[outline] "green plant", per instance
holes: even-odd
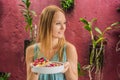
[[[33,39],[34,38],[33,35],[33,31],[34,33],[33,28],[33,17],[37,15],[36,14],[34,11],[30,9],[31,2],[28,0],[22,0],[23,4],[19,5],[22,7],[22,11],[21,9],[23,15],[25,19],[26,24],[25,29],[27,32],[29,29],[30,33],[30,38]]]
[[[0,73],[0,80],[8,80],[8,78],[9,78],[11,74],[9,73]]]
[[[82,76],[86,74],[85,73],[81,66],[79,62],[78,61],[77,67],[78,65],[78,76]]]
[[[71,10],[69,9],[73,8],[74,4],[74,0],[62,0],[60,1],[61,3],[62,8],[66,11]]]
[[[103,65],[103,63],[104,57],[103,59],[104,55],[104,48],[106,41],[107,43],[105,36],[104,36],[107,31],[112,29],[113,26],[118,25],[115,23],[113,24],[107,27],[106,27],[104,31],[102,31],[97,27],[93,27],[93,22],[94,22],[98,19],[93,18],[90,22],[83,18],[80,18],[80,21],[84,23],[84,27],[90,34],[91,38],[91,42],[92,46],[90,47],[92,47],[90,51],[89,62],[89,64],[83,67],[83,69],[88,71],[90,80],[93,80],[92,73],[96,74],[95,75],[95,78],[98,78],[94,80],[101,80],[101,73]]]

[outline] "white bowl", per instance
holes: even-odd
[[[62,64],[60,66],[56,66],[52,67],[53,66],[49,67],[39,66],[33,66],[32,64],[32,72],[43,74],[50,74],[61,73],[64,69],[64,64],[60,62],[56,62]]]

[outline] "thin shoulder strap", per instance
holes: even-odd
[[[39,49],[37,44],[35,44],[34,49],[34,60],[38,57]]]
[[[34,49],[34,60],[39,57],[44,57],[44,56],[40,51],[40,49],[37,43],[36,42]]]
[[[66,62],[67,60],[66,49],[66,44],[64,45],[63,54],[63,62]]]

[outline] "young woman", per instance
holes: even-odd
[[[38,32],[38,43],[37,43],[33,45],[28,47],[26,51],[26,56],[27,74],[27,80],[78,80],[77,62],[77,52],[75,46],[69,42],[65,40],[65,36],[64,33],[66,29],[66,20],[65,15],[63,10],[58,7],[54,5],[53,5],[46,7],[42,12],[40,18],[40,22]],[[55,61],[64,62],[64,69],[62,73],[52,74],[39,74],[39,75],[35,73],[31,72],[31,68],[30,65],[35,59],[39,57],[43,57],[43,56],[47,59],[51,61]]]

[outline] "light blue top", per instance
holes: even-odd
[[[63,73],[58,73],[56,74],[40,74],[38,80],[67,80],[65,78],[65,74]],[[37,57],[39,53],[40,55],[40,57],[44,57],[43,54],[40,53],[40,50],[37,44],[35,44],[34,53],[34,61]],[[66,62],[67,61],[66,54],[66,45],[64,45],[63,54],[63,61],[61,62]],[[58,53],[55,53],[55,54],[50,61],[59,61]]]

